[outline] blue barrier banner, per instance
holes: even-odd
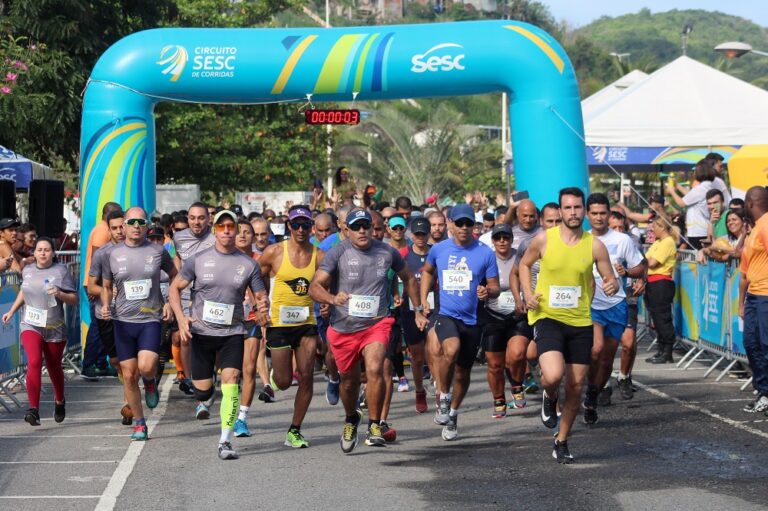
[[[731,350],[735,353],[742,355],[747,355],[743,343],[743,320],[738,316],[739,302],[739,284],[741,277],[740,271],[735,271],[730,280],[729,300],[731,316]]]
[[[694,341],[699,339],[699,326],[701,323],[701,311],[698,288],[698,281],[699,267],[696,263],[690,262],[679,263],[679,280],[676,284],[677,306],[679,303],[680,311],[680,335]]]
[[[7,326],[0,324],[1,331],[0,336],[0,374],[14,371],[19,366],[19,315],[17,312]],[[0,315],[4,314],[9,311],[11,306],[15,300],[19,290],[19,285],[4,285],[0,287]]]
[[[722,347],[726,347],[727,343],[725,314],[724,309],[726,290],[726,264],[710,261],[706,266],[699,266],[699,309],[701,313],[701,328],[700,335],[701,339]]]

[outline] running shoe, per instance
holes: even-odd
[[[386,441],[383,435],[382,429],[380,425],[375,423],[371,423],[369,427],[366,435],[365,444],[369,446],[376,446],[378,447],[386,445]]]
[[[458,439],[458,428],[457,424],[458,414],[453,416],[449,416],[449,420],[442,430],[442,439],[446,441],[452,441]]]
[[[508,406],[514,409],[520,409],[524,408],[527,404],[527,400],[525,394],[525,392],[522,387],[517,387],[512,389],[512,400]]]
[[[156,408],[159,402],[159,390],[156,382],[151,384],[145,384],[145,401],[148,408],[152,409]]]
[[[291,386],[295,386],[299,385],[299,377],[298,373],[294,371],[292,375],[292,381]]]
[[[632,381],[630,376],[623,379],[617,379],[617,386],[620,392],[621,398],[625,400],[633,399]]]
[[[309,442],[305,439],[299,430],[295,429],[290,429],[286,435],[286,439],[284,445],[289,447],[296,448],[307,448],[310,446]]]
[[[90,366],[83,368],[79,375],[81,379],[88,381],[99,381],[98,371],[96,366]]]
[[[585,394],[585,398],[582,405],[584,409],[583,419],[584,423],[590,425],[595,424],[598,420],[597,407],[599,390],[595,386],[589,385]]]
[[[543,391],[541,413],[541,419],[546,428],[552,429],[557,426],[557,397],[550,399],[546,391]]]
[[[387,443],[395,442],[397,434],[395,429],[389,426],[387,422],[382,420],[379,425],[381,430],[381,435]]]
[[[540,388],[534,377],[532,373],[527,373],[523,384],[524,392],[533,394],[538,392]]]
[[[29,408],[25,415],[24,420],[32,426],[40,426],[40,417],[39,412],[37,408]]]
[[[607,407],[611,405],[612,389],[610,385],[605,386],[600,392],[598,396],[597,402],[599,406]]]
[[[428,407],[426,397],[426,390],[418,391],[418,389],[415,393],[415,402],[416,402],[415,406],[417,413],[423,413],[427,411]]]
[[[120,411],[122,418],[122,425],[128,426],[132,425],[133,417],[132,409],[129,404],[124,404]]]
[[[195,414],[196,420],[206,420],[210,418],[210,414],[209,407],[203,403],[199,403],[196,408]]]
[[[398,392],[409,392],[410,390],[409,383],[406,377],[402,377],[401,379],[400,377],[398,384],[398,389],[397,387]]]
[[[358,442],[358,428],[359,422],[362,418],[362,414],[359,410],[356,412],[358,415],[358,422],[353,424],[354,423],[344,422],[343,430],[340,441],[341,448],[344,453],[352,453]]]
[[[437,425],[445,426],[449,423],[450,401],[447,397],[439,400],[439,404],[435,414],[434,421]]]
[[[431,380],[432,376],[431,371],[428,365],[425,364],[423,368],[423,381],[426,381]]]
[[[178,387],[181,392],[188,396],[194,395],[194,390],[193,385],[191,380],[186,379],[182,379],[179,383]]]
[[[137,425],[139,424],[133,426],[133,432],[130,438],[134,441],[144,441],[148,440],[148,429],[146,425]]]
[[[768,411],[768,396],[762,395],[759,394],[755,400],[751,403],[747,404],[743,409],[744,412],[751,413],[765,412]]]
[[[245,420],[237,419],[234,425],[234,433],[236,437],[250,437],[251,433]]]
[[[495,399],[494,402],[493,410],[492,414],[492,418],[497,419],[505,418],[506,414],[507,405],[504,399]]]
[[[358,402],[358,409],[363,410],[367,409],[367,401],[366,397],[365,388],[361,388],[359,397]]]
[[[339,401],[340,395],[340,378],[338,381],[334,382],[329,378],[327,383],[325,396],[326,400],[329,405],[337,405]]]
[[[259,400],[264,402],[269,403],[275,402],[275,392],[270,384],[264,384],[263,388],[258,397]]]
[[[562,442],[555,440],[554,444],[554,448],[552,453],[552,457],[557,460],[558,463],[565,464],[571,464],[574,462],[574,458],[570,453],[567,445],[567,441]]]
[[[65,401],[60,404],[55,402],[54,413],[54,418],[55,422],[60,423],[64,421],[66,415],[65,408]]]
[[[185,376],[183,372],[181,371],[177,371],[175,378],[174,378],[172,383],[174,384],[178,384],[185,380]]]
[[[235,451],[230,442],[220,442],[218,445],[218,455],[221,460],[227,460],[238,459],[239,457],[238,453]]]

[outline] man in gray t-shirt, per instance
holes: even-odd
[[[237,382],[242,368],[244,350],[243,301],[248,287],[254,293],[261,325],[266,324],[267,298],[259,266],[254,260],[237,249],[235,242],[237,231],[237,216],[229,210],[223,210],[215,215],[213,222],[215,242],[213,247],[198,252],[185,259],[179,278],[172,282],[169,292],[170,303],[177,320],[182,341],[191,340],[192,354],[191,370],[195,395],[200,402],[197,406],[196,416],[199,420],[211,417],[209,411],[215,391],[213,376],[218,358],[218,366],[221,370],[222,391],[221,414],[221,435],[218,446],[218,455],[222,460],[235,459],[239,456],[230,443],[239,407]],[[181,292],[193,283],[193,300],[190,316],[185,315],[182,305]]]
[[[422,331],[429,322],[424,315],[415,279],[398,252],[393,248],[372,238],[372,216],[365,209],[354,209],[347,214],[345,232],[346,240],[327,252],[310,285],[309,294],[317,303],[331,305],[331,314],[327,337],[341,374],[341,396],[346,415],[341,441],[342,451],[349,454],[357,444],[357,428],[361,417],[356,410],[360,384],[360,358],[365,360],[367,380],[366,392],[369,414],[369,422],[366,445],[381,446],[385,443],[379,424],[385,389],[385,380],[382,369],[390,334],[394,319],[389,317],[388,296],[391,291],[386,273],[391,269],[400,277],[414,307],[417,325]]]
[[[112,319],[116,350],[123,376],[125,393],[135,421],[132,439],[142,441],[147,440],[148,432],[141,402],[138,379],[140,373],[144,383],[146,405],[150,408],[156,407],[159,402],[159,393],[155,379],[161,338],[161,318],[170,318],[170,308],[164,310],[160,287],[160,272],[165,271],[172,280],[178,274],[169,254],[161,247],[146,240],[148,225],[146,213],[143,209],[134,206],[125,213],[126,238],[124,242],[115,246],[104,261],[102,267],[101,315],[106,320]],[[111,307],[113,295],[113,285],[115,292],[114,314]]]

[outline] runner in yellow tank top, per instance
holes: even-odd
[[[270,282],[270,320],[266,332],[267,346],[271,351],[272,366],[271,383],[275,390],[284,390],[290,387],[293,377],[293,356],[295,355],[299,384],[295,399],[292,423],[286,435],[285,445],[294,448],[309,447],[309,442],[301,435],[300,428],[312,398],[314,360],[318,334],[312,299],[308,293],[309,285],[323,257],[323,252],[312,245],[309,240],[313,223],[311,214],[307,206],[294,206],[289,210],[287,227],[290,235],[287,241],[267,247],[259,260],[263,277]]]
[[[593,352],[599,353],[603,346],[593,343],[593,330],[590,308],[593,292],[592,266],[594,262],[603,280],[603,289],[609,297],[618,291],[618,283],[614,276],[607,250],[603,243],[582,229],[585,212],[584,194],[579,188],[565,188],[558,193],[562,220],[561,227],[546,230],[535,237],[519,263],[520,282],[529,314],[529,321],[533,326],[542,373],[541,384],[544,389],[541,413],[542,422],[550,429],[558,425],[557,410],[558,390],[564,375],[566,392],[565,401],[552,455],[560,463],[573,463],[573,458],[568,450],[567,439],[577,413],[583,385]],[[531,267],[537,260],[542,260],[535,293],[531,287]]]

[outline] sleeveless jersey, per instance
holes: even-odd
[[[593,293],[592,275],[593,255],[592,251],[593,235],[585,231],[576,245],[570,246],[563,241],[560,235],[560,227],[546,230],[547,241],[545,252],[541,260],[541,266],[537,284],[534,293],[540,295],[538,308],[528,313],[529,324],[533,325],[538,319],[549,318],[573,326],[579,327],[592,325],[590,306]]]
[[[289,327],[303,325],[315,325],[316,321],[313,302],[308,293],[309,285],[314,275],[316,268],[317,247],[312,246],[312,255],[309,264],[303,268],[297,268],[291,263],[288,251],[288,241],[283,243],[283,256],[280,267],[270,282],[270,327]]]

